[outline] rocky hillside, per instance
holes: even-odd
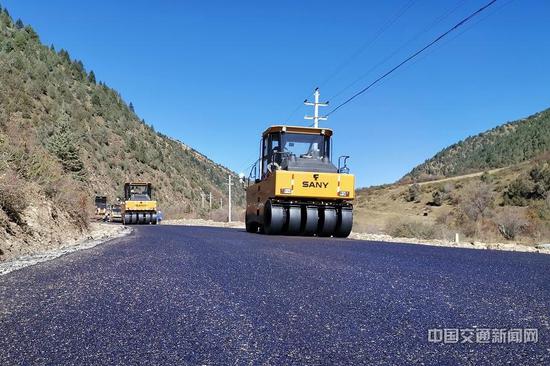
[[[550,109],[541,112],[521,120],[507,123],[459,142],[444,149],[428,160],[414,168],[399,181],[403,182],[423,181],[468,174],[481,171],[508,166],[529,160],[550,150]]]
[[[106,194],[111,200],[121,195],[123,182],[130,180],[151,181],[156,189],[156,197],[164,211],[173,215],[208,216],[208,212],[200,208],[201,194],[212,192],[215,209],[222,197],[226,203],[227,177],[230,171],[182,143],[157,132],[134,112],[132,104],[124,101],[119,93],[97,79],[92,71],[88,71],[81,61],[72,59],[67,51],[42,44],[33,28],[19,20],[14,21],[5,9],[0,9],[0,241],[15,243],[15,239],[50,237],[49,241],[61,239],[60,230],[85,231],[95,194]],[[234,190],[236,207],[243,202],[243,190],[236,186]]]

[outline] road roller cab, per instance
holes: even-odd
[[[125,225],[130,224],[157,224],[157,202],[152,199],[152,187],[151,183],[146,183],[138,182],[136,183],[126,183],[124,186],[124,202],[121,206],[121,210],[122,220]]]
[[[269,127],[263,134],[260,146],[260,157],[250,172],[247,190],[246,227],[249,232],[259,231],[269,234],[313,235],[347,237],[351,231],[352,223],[352,201],[355,195],[354,186],[354,177],[346,166],[347,156],[343,156],[338,159],[338,167],[333,162],[331,156],[331,139],[333,133],[331,129],[277,125]]]

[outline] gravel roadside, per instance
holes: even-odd
[[[42,252],[22,256],[2,262],[0,262],[0,276],[22,268],[53,259],[72,252],[79,250],[91,248],[97,245],[113,239],[122,237],[129,234],[133,229],[120,225],[94,222],[90,224],[90,231],[83,237],[77,240],[67,240],[58,248],[46,250]]]

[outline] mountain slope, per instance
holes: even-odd
[[[413,169],[399,181],[403,182],[414,180],[424,180],[462,175],[485,170],[503,167],[526,161],[550,150],[550,108],[521,120],[507,123],[459,142],[440,151],[436,155]]]
[[[82,62],[71,59],[67,51],[43,46],[34,30],[20,21],[14,22],[5,9],[0,12],[0,198],[0,241],[24,235],[42,235],[37,225],[33,225],[31,211],[45,216],[41,226],[50,219],[52,227],[65,228],[68,224],[85,231],[94,194],[105,194],[112,200],[121,195],[123,182],[130,180],[151,181],[156,189],[156,198],[165,212],[182,215],[207,216],[207,211],[200,208],[201,194],[212,193],[215,209],[227,196],[227,175],[233,173],[182,143],[156,132],[135,114],[132,105],[126,103],[116,91],[97,81],[93,72],[87,72]],[[243,190],[235,185],[234,198],[237,206],[243,203]]]

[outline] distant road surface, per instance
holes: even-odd
[[[550,255],[473,250],[335,239],[267,236],[246,233],[237,229],[161,225],[136,227],[130,236],[33,266],[0,277],[0,365],[108,365],[205,364],[210,365],[273,364],[351,365],[366,364],[472,364],[550,364]],[[538,329],[538,341],[524,342],[524,328]],[[435,342],[444,330],[449,339]],[[510,328],[521,330],[522,340],[516,344],[518,331]],[[459,343],[452,343],[457,328]],[[429,329],[434,329],[431,341],[427,339]],[[482,342],[486,334],[492,334],[487,343]]]

